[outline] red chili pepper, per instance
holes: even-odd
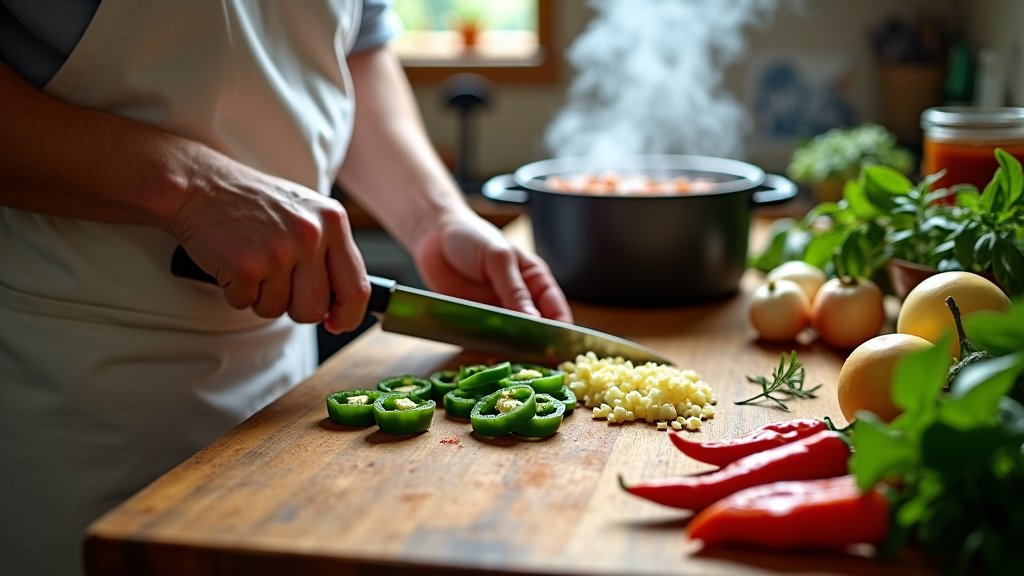
[[[725,441],[705,442],[690,440],[681,432],[673,432],[670,436],[671,441],[680,451],[694,459],[718,466],[724,466],[746,456],[777,446],[793,442],[827,429],[826,421],[814,419],[794,419],[765,425],[745,434]]]
[[[709,473],[650,481],[628,486],[620,479],[620,483],[624,489],[635,495],[667,506],[700,511],[721,499],[748,487],[786,480],[805,480],[827,478],[848,474],[847,463],[850,450],[841,433],[825,430],[807,438],[744,457],[723,468]]]
[[[853,477],[848,475],[821,480],[779,482],[746,489],[717,502],[695,516],[687,526],[688,536],[709,546],[733,543],[773,548],[822,548],[835,549],[862,543],[879,544],[887,537],[889,530],[889,504],[883,492],[877,488],[861,494]]]

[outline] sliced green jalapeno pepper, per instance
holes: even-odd
[[[578,398],[572,390],[566,386],[563,385],[560,389],[550,394],[565,404],[565,416],[568,416],[572,414],[578,402]]]
[[[443,404],[448,415],[452,417],[464,419],[469,419],[473,408],[483,396],[455,388],[448,392],[443,399]]]
[[[409,375],[403,375],[383,379],[377,385],[378,389],[384,392],[392,392],[396,393],[407,394],[421,400],[427,400],[431,398],[431,392],[432,384],[429,380]]]
[[[443,402],[443,399],[446,394],[457,387],[458,377],[458,372],[451,370],[443,370],[432,373],[429,377],[431,384],[431,398],[438,402]]]
[[[562,421],[565,411],[565,403],[548,394],[540,393],[535,395],[536,407],[536,415],[515,433],[520,436],[537,438],[549,436],[556,433]]]
[[[498,390],[482,398],[473,407],[470,416],[471,424],[474,432],[482,436],[499,436],[509,434],[522,428],[535,416],[537,409],[534,390],[529,385],[517,385]]]
[[[399,393],[383,393],[373,404],[373,411],[376,422],[381,431],[392,434],[401,435],[409,435],[426,431],[431,425],[436,404],[434,400],[420,400],[411,395]]]
[[[511,363],[507,361],[490,366],[474,365],[460,368],[458,383],[458,388],[471,393],[484,394],[495,391],[498,387],[501,380],[511,375]]]
[[[330,420],[341,425],[359,427],[371,426],[375,424],[373,404],[380,396],[382,392],[378,390],[359,389],[355,390],[347,390],[331,393],[326,398],[327,410]]]
[[[537,365],[520,363],[511,365],[512,374],[501,381],[501,386],[505,387],[517,384],[528,384],[538,393],[552,394],[563,386],[565,376],[564,372]]]

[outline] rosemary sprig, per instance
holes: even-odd
[[[734,402],[739,405],[749,404],[761,399],[767,399],[773,402],[782,410],[789,411],[788,406],[782,401],[797,398],[815,398],[814,392],[820,388],[821,384],[805,390],[804,383],[805,369],[797,359],[797,352],[791,350],[787,364],[787,354],[781,354],[778,366],[773,369],[771,379],[764,376],[746,376],[747,381],[762,386],[762,392],[746,399]]]

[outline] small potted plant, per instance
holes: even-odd
[[[834,128],[815,137],[799,146],[794,152],[786,172],[794,181],[811,186],[817,201],[836,201],[840,199],[845,182],[856,179],[862,167],[869,165],[887,166],[905,175],[909,175],[913,169],[914,158],[909,150],[897,144],[895,136],[882,126],[870,123],[851,128]]]
[[[873,278],[901,299],[916,283],[937,271],[964,270],[990,276],[1012,297],[1024,296],[1024,175],[1019,161],[999,148],[995,153],[1000,167],[982,193],[970,186],[931,190],[941,173],[927,176],[916,185],[895,169],[885,166],[866,166],[856,179],[845,182],[841,201],[819,203],[800,221],[785,221],[773,231],[766,249],[751,261],[756,268],[767,270],[787,259],[802,259],[825,269],[837,258],[845,269],[860,276]],[[938,202],[948,196],[956,196],[955,204]]]
[[[478,0],[462,0],[456,2],[453,6],[453,27],[459,34],[462,40],[463,46],[468,49],[472,49],[479,43],[479,36],[484,26],[483,9]]]

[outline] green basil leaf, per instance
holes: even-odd
[[[936,265],[938,272],[957,271],[963,271],[964,267],[960,262],[953,258],[941,258]],[[942,255],[940,252],[936,251],[934,256],[939,257]]]
[[[890,167],[882,165],[866,166],[862,171],[868,188],[874,187],[890,196],[907,195],[914,188],[914,184],[902,173]]]
[[[865,194],[868,200],[875,206],[883,212],[887,212],[893,209],[895,205],[892,197],[898,194],[888,188],[899,188],[892,181],[891,175],[885,167],[877,166],[873,166],[864,168],[861,173],[861,182]],[[900,174],[899,176],[905,178]]]
[[[805,226],[810,226],[823,217],[831,217],[844,209],[834,202],[821,202],[809,210],[803,221]]]
[[[927,175],[919,182],[919,189],[924,190],[932,190],[937,182],[944,176],[947,170],[943,169],[935,173]]]
[[[774,223],[769,231],[769,239],[761,253],[751,257],[750,262],[751,266],[763,272],[767,272],[784,262],[783,257],[788,235],[796,223],[793,219],[780,219]]]
[[[991,423],[994,419],[1002,399],[1014,386],[1017,376],[1024,371],[1024,350],[1010,355],[988,359],[971,364],[962,369],[952,384],[950,392],[950,401],[942,405],[940,412],[942,420],[960,429],[966,429]]]
[[[928,192],[924,195],[924,202],[929,205],[945,199],[949,197],[954,197],[958,194],[955,188],[942,188],[934,191]]]
[[[934,469],[945,476],[958,477],[972,472],[977,473],[979,468],[984,468],[992,458],[993,453],[1003,448],[1006,436],[998,429],[992,426],[984,426],[968,429],[960,428],[937,422],[928,428],[922,437],[921,448],[921,460],[923,465]]]
[[[859,413],[853,424],[851,438],[854,450],[850,460],[850,470],[854,475],[858,485],[862,490],[866,490],[893,474],[912,467],[917,461],[917,450],[907,442],[903,435],[890,429],[872,413]]]
[[[965,186],[953,187],[956,191],[956,204],[966,209],[971,212],[979,212],[983,210],[982,205],[982,197],[978,190],[973,186]]]
[[[976,267],[987,268],[992,259],[996,238],[995,233],[988,231],[981,234],[977,239],[973,248],[973,262]]]
[[[995,213],[1001,211],[995,206],[1001,206],[1002,196],[1002,188],[1001,176],[1002,170],[1000,167],[996,172],[992,179],[985,187],[982,193],[981,203],[983,213],[988,214]]]
[[[975,260],[974,253],[974,247],[981,233],[979,221],[974,220],[963,223],[960,229],[953,234],[953,240],[955,244],[954,254],[957,260],[963,264],[966,268],[972,268]]]
[[[808,243],[804,258],[807,262],[824,269],[830,264],[837,248],[843,241],[846,235],[846,231],[839,229],[833,229],[824,232],[812,239]]]
[[[971,341],[979,348],[997,356],[1007,355],[1024,349],[1024,300],[1018,300],[1005,314],[991,311],[978,311],[964,318],[964,327]]]
[[[1021,163],[1014,157],[1001,148],[996,148],[995,155],[1000,165],[1000,176],[1002,180],[1006,201],[1005,207],[1016,203],[1021,196],[1024,189],[1024,174],[1022,171]]]
[[[888,240],[895,243],[907,241],[913,239],[916,235],[915,230],[901,230],[893,233],[889,235]]]
[[[948,233],[952,232],[959,228],[959,223],[945,215],[928,216],[920,225],[921,232],[931,232],[938,231]]]
[[[1008,433],[1024,437],[1024,406],[1017,401],[1010,397],[1004,397],[1000,402],[998,418],[1000,426]]]
[[[995,242],[992,257],[992,268],[997,280],[1012,297],[1024,296],[1024,250],[1020,243],[1011,240],[1001,239]]]
[[[850,180],[846,182],[843,191],[843,198],[852,214],[861,219],[869,219],[874,217],[881,213],[879,209],[874,205],[868,197],[862,185],[857,180]]]
[[[952,334],[946,334],[932,347],[910,353],[897,363],[894,374],[891,394],[894,404],[905,412],[901,417],[916,413],[930,413],[929,406],[933,404],[945,385],[947,372],[951,361],[948,350],[952,341]]]

